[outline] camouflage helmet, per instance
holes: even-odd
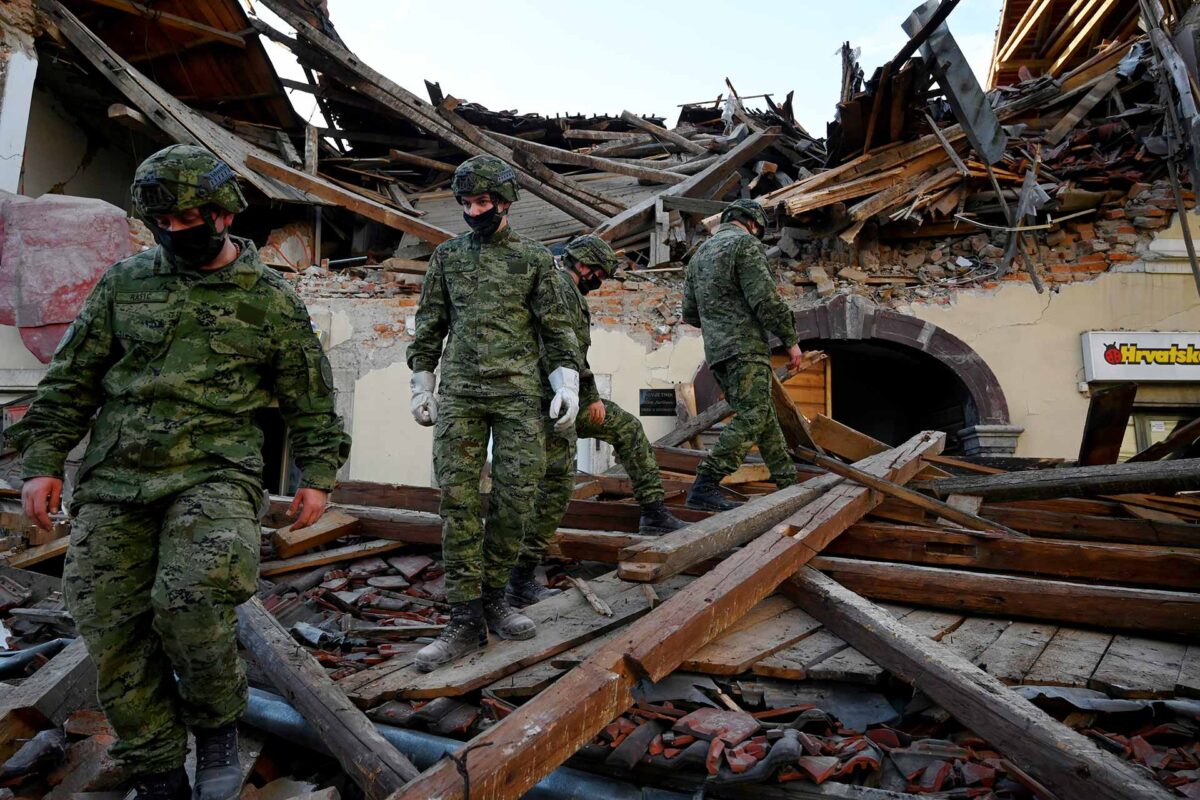
[[[722,212],[720,219],[722,223],[739,220],[752,222],[759,226],[760,230],[765,232],[767,225],[765,212],[761,204],[754,200],[738,199],[729,204]]]
[[[565,245],[564,252],[578,262],[595,268],[604,270],[607,276],[611,277],[615,274],[618,264],[618,257],[609,244],[599,236],[589,234],[572,238]]]
[[[513,168],[498,157],[484,154],[471,157],[457,167],[451,180],[451,190],[457,196],[491,193],[508,202],[515,202],[518,198],[518,188],[516,172]]]
[[[176,144],[163,149],[150,156],[137,168],[131,190],[135,214],[145,220],[153,216],[180,212],[210,204],[214,204],[231,213],[239,213],[247,208],[248,204],[237,182],[235,173],[227,164],[205,148],[194,145]]]

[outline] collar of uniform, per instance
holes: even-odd
[[[476,233],[472,233],[472,237],[483,244],[492,245],[500,245],[515,241],[517,237],[510,224],[506,225],[500,230],[485,239]]]
[[[714,233],[717,232],[729,230],[735,230],[750,235],[749,233],[732,221],[728,221],[720,224]]]
[[[263,267],[255,246],[251,240],[231,235],[230,238],[239,246],[239,256],[230,264],[220,269],[206,272],[180,269],[167,258],[159,246],[154,268],[155,274],[174,274],[189,273],[201,275],[201,279],[214,278],[219,282],[224,281],[232,282],[244,289],[250,289],[261,276]]]

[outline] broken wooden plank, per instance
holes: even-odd
[[[288,559],[264,562],[260,564],[259,574],[264,577],[295,571],[310,569],[319,566],[337,563],[343,561],[374,556],[402,547],[407,543],[401,541],[376,540],[299,556]]]
[[[1132,767],[1048,715],[948,648],[915,633],[881,609],[813,569],[804,568],[785,584],[785,591],[809,613],[856,648],[926,694],[992,746],[1018,763],[1063,800],[1163,800],[1169,793]]]
[[[1109,645],[1103,657],[1088,681],[1088,686],[1116,697],[1136,699],[1148,699],[1174,696],[1187,645],[1132,636],[1116,636]]]
[[[649,603],[638,586],[619,581],[613,572],[591,581],[592,589],[606,601],[614,612],[612,617],[600,617],[580,593],[566,592],[523,609],[538,627],[538,636],[528,640],[494,640],[487,648],[468,655],[443,669],[423,674],[407,659],[398,658],[343,679],[338,686],[359,706],[368,707],[396,697],[425,698],[462,695],[498,681],[504,677],[629,623],[649,611]],[[664,595],[685,584],[687,580],[681,578],[659,587]]]
[[[918,596],[922,605],[965,612],[975,612],[1007,617],[1022,617],[1132,631],[1162,632],[1172,635],[1189,635],[1200,633],[1200,594],[1186,592],[1079,583],[893,563],[820,556],[813,565],[850,589],[873,599],[910,602]]]
[[[660,681],[692,653],[725,631],[833,538],[879,502],[878,496],[863,487],[842,485],[805,507],[787,522],[762,535],[621,632],[572,671],[471,742],[470,791],[484,796],[517,797],[573,754],[601,728],[633,703],[632,688],[640,680]],[[927,432],[874,459],[870,468],[896,481],[908,480],[921,466],[920,455],[943,447],[944,434]],[[460,800],[468,794],[457,766],[443,760],[406,787],[394,800],[416,800],[431,797]]]
[[[333,184],[328,181],[251,153],[246,159],[246,164],[260,173],[307,192],[329,203],[343,207],[359,215],[404,232],[435,245],[453,238],[453,233],[399,212],[365,196]]]
[[[1053,625],[1018,621],[1009,625],[999,637],[973,660],[980,668],[1007,684],[1020,684],[1059,628]]]
[[[985,504],[980,510],[980,515],[1032,534],[1053,538],[1178,547],[1200,547],[1200,525],[1188,523],[1138,519],[1124,519],[1080,513],[1067,513],[1037,509]]]
[[[683,424],[653,442],[653,446],[672,447],[679,447],[733,414],[733,410],[727,401],[722,399],[718,401]]]
[[[324,744],[346,772],[371,800],[384,800],[418,775],[416,767],[382,736],[364,714],[351,704],[308,651],[296,642],[284,627],[271,615],[256,597],[236,608],[238,637],[286,700],[314,727]]]
[[[667,196],[699,196],[716,187],[744,163],[755,156],[778,138],[780,128],[774,127],[766,131],[753,134],[702,171],[683,182],[667,188],[657,194],[647,198],[601,224],[592,232],[611,242],[618,241],[652,225],[655,206],[659,198]]]
[[[814,441],[825,451],[852,461],[858,461],[887,449],[887,445],[823,414],[819,414],[810,422],[810,431]]]
[[[1094,107],[1102,101],[1119,84],[1120,78],[1117,72],[1113,70],[1096,83],[1084,97],[1056,123],[1054,127],[1043,136],[1044,140],[1051,146],[1056,145],[1064,139]]]
[[[809,676],[809,670],[816,664],[849,647],[846,642],[827,630],[821,628],[788,647],[760,660],[751,666],[751,670],[754,674],[791,680],[806,680]]]
[[[37,564],[55,557],[64,556],[67,551],[69,543],[68,537],[64,536],[44,544],[27,548],[16,553],[6,561],[8,566],[22,568]]]
[[[934,513],[973,531],[979,531],[1002,537],[1027,538],[1025,534],[959,509],[939,500],[934,500],[911,489],[888,482],[854,467],[802,447],[792,447],[800,457],[831,472],[867,486],[889,496]]]
[[[330,509],[325,512],[317,522],[305,528],[298,530],[287,527],[277,529],[270,535],[277,557],[281,559],[286,559],[353,532],[358,524],[358,519],[337,509]]]
[[[820,624],[795,607],[795,603],[784,597],[775,595],[761,602],[741,620],[722,635],[694,653],[681,664],[682,669],[716,675],[737,675],[747,670],[758,661],[786,648],[817,630]]]
[[[79,638],[62,650],[18,686],[0,697],[0,763],[9,758],[20,745],[19,740],[32,737],[38,731],[62,724],[70,714],[82,707],[93,703],[96,689],[96,668],[88,655],[83,639]]]
[[[1181,459],[1170,461],[1021,471],[988,476],[948,478],[914,484],[914,488],[941,499],[953,494],[968,494],[981,496],[987,501],[1034,499],[1133,493],[1171,493],[1192,490],[1200,484],[1200,459]]]
[[[672,185],[684,182],[687,176],[663,170],[589,155],[531,142],[491,131],[490,136],[516,149],[524,149],[532,153],[542,162],[573,165],[610,173],[630,176],[653,183]]]
[[[1138,387],[1136,383],[1124,383],[1094,391],[1090,399],[1079,454],[1077,461],[1080,466],[1090,466],[1117,463]]]
[[[752,500],[735,509],[717,514],[685,528],[627,548],[621,552],[620,576],[626,580],[653,581],[684,571],[691,566],[746,542],[774,525],[779,524],[841,482],[836,476],[823,476]]]
[[[1185,654],[1175,688],[1177,694],[1193,698],[1200,698],[1200,645],[1189,645]]]
[[[1011,623],[1007,620],[979,617],[969,617],[952,630],[937,639],[953,651],[967,660],[973,661],[995,643]]]
[[[677,133],[642,118],[627,110],[623,110],[620,118],[627,123],[644,131],[656,138],[671,142],[682,150],[697,155],[705,155],[709,153],[708,149],[703,146],[684,137]]]
[[[825,551],[826,555],[982,570],[1031,574],[1067,579],[1085,579],[1108,583],[1179,589],[1193,589],[1200,585],[1200,549],[1069,541],[1027,537],[1020,539],[979,539],[954,530],[861,521],[847,531]]]
[[[1078,687],[1085,687],[1114,637],[1109,633],[1061,627],[1055,632],[1021,682],[1033,685],[1058,685]]]
[[[200,21],[128,0],[92,0],[92,2],[151,20],[166,27],[191,33],[203,34],[206,39],[216,41],[241,49],[246,47],[245,37],[239,34],[205,24]]]

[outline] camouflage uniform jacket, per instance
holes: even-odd
[[[775,334],[787,348],[798,343],[793,314],[779,295],[769,269],[762,244],[751,235],[733,223],[724,223],[695,253],[687,267],[682,315],[685,323],[702,328],[707,362],[714,365],[734,357],[769,361],[768,333]]]
[[[553,272],[554,288],[566,312],[568,323],[576,338],[580,352],[580,408],[585,408],[600,398],[587,358],[591,343],[590,328],[590,310],[585,297],[578,289],[570,274],[565,269],[557,268]],[[549,374],[553,368],[543,357],[542,362],[542,376],[543,396],[547,399],[553,399],[554,393],[549,382]]]
[[[539,342],[551,369],[561,366],[578,369],[580,359],[576,338],[554,283],[554,259],[542,244],[518,235],[507,226],[485,240],[474,233],[463,234],[439,245],[430,260],[415,321],[415,341],[408,346],[407,363],[414,372],[432,372],[442,362],[440,393],[449,395],[491,397],[520,395],[538,397],[542,395]]]
[[[335,412],[332,373],[302,302],[284,278],[263,266],[251,241],[235,238],[242,251],[233,263],[211,273],[179,269],[155,247],[115,264],[102,276],[62,340],[27,414],[7,434],[23,455],[23,477],[62,476],[66,454],[83,437],[97,408],[91,439],[76,478],[73,507],[86,502],[151,502],[211,480],[232,480],[261,487],[263,435],[252,415],[276,399],[289,429],[293,455],[303,474],[303,486],[332,490],[336,472],[349,454],[349,438]]]

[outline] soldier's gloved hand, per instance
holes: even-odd
[[[423,371],[414,373],[410,380],[410,387],[412,395],[411,404],[411,412],[417,423],[423,426],[432,426],[438,419],[438,407],[434,392],[436,380],[435,375],[431,372]]]
[[[550,405],[549,412],[550,419],[558,420],[553,427],[556,432],[562,433],[568,430],[574,425],[579,409],[579,374],[576,370],[565,367],[558,367],[549,375],[549,381],[555,393]]]

